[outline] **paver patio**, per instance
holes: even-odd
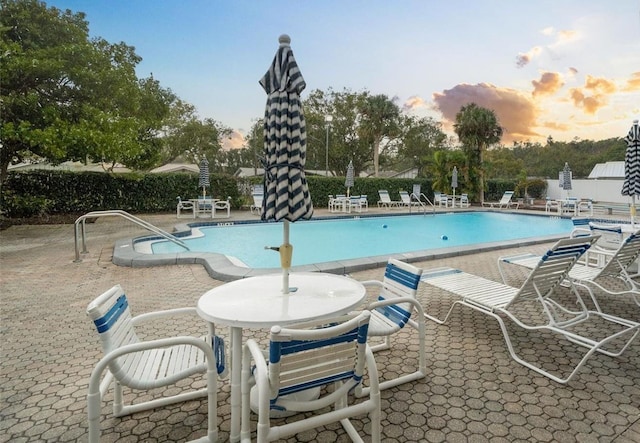
[[[117,282],[127,290],[133,313],[195,305],[201,294],[223,282],[212,280],[201,265],[179,265],[148,268],[117,267],[110,262],[115,239],[146,234],[122,219],[105,218],[87,226],[88,252],[80,263],[74,263],[73,225],[14,226],[0,233],[0,442],[87,441],[86,396],[88,376],[101,354],[95,331],[85,312],[88,302]],[[568,385],[560,385],[521,366],[510,358],[497,322],[475,311],[459,309],[446,327],[427,321],[427,379],[382,392],[383,442],[539,441],[544,442],[640,442],[640,341],[636,341],[621,358],[594,356]],[[112,417],[108,401],[103,402],[102,441],[151,442],[179,442],[203,435],[206,428],[206,406],[200,399],[118,419]],[[500,255],[525,251],[543,252],[548,244],[446,258],[416,264],[423,267],[452,266],[499,281],[496,259]],[[375,354],[386,376],[417,360],[417,339],[407,330],[396,339],[393,351]],[[293,436],[286,441],[344,442],[349,440],[339,424]],[[164,324],[144,331],[148,336],[206,332],[205,324],[182,323]],[[228,380],[223,380],[219,392],[219,422],[221,441],[228,439],[230,417]],[[574,356],[570,347],[542,342],[545,358],[561,367]],[[640,310],[629,301],[606,302],[606,309],[640,322]],[[420,295],[427,309],[436,313],[445,308],[440,297],[421,284]],[[168,231],[177,223],[174,215],[150,215],[141,217]],[[382,278],[383,268],[351,273],[358,280]],[[533,350],[542,345],[534,338],[518,333],[515,340]],[[266,331],[249,331],[244,334],[264,339]],[[247,211],[233,213],[233,218],[252,217]],[[190,384],[202,386],[202,378],[193,378]],[[366,419],[354,423],[368,429]]]

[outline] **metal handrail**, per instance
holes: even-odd
[[[78,229],[81,224],[82,253],[87,253],[88,251],[86,247],[86,237],[85,222],[87,218],[96,218],[106,216],[120,216],[162,237],[167,240],[184,248],[188,251],[191,249],[181,240],[169,233],[155,226],[150,223],[121,210],[108,210],[106,211],[93,211],[83,215],[76,219],[74,227],[75,258],[74,262],[80,262],[80,254],[78,242]]]
[[[411,193],[409,197],[410,197],[410,203],[414,197],[418,203],[419,203],[423,211],[423,214],[426,214],[427,208],[427,207],[423,202],[420,197],[424,197],[424,198],[428,204],[432,207],[434,216],[436,210],[435,206],[428,198],[424,193],[421,193],[419,197],[415,193]],[[409,206],[409,210],[411,213],[412,204],[410,204]]]

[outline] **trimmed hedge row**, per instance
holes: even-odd
[[[178,195],[183,199],[196,198],[199,194],[197,175],[180,173],[154,174],[133,173],[119,174],[41,170],[24,172],[11,172],[3,185],[0,197],[0,208],[7,217],[27,217],[46,214],[83,214],[91,211],[117,209],[133,213],[147,213],[170,212],[175,210]],[[387,189],[393,200],[400,200],[398,190],[412,192],[414,184],[420,184],[422,193],[432,199],[433,193],[431,180],[424,179],[356,178],[350,195],[367,195],[370,206],[378,202],[378,190]],[[213,174],[210,178],[211,186],[206,193],[220,199],[231,198],[232,207],[237,209],[251,203],[251,190],[253,185],[263,182],[260,177],[242,178]],[[344,177],[329,177],[307,176],[309,188],[315,207],[327,207],[329,195],[345,194]],[[514,181],[489,181],[485,199],[498,200],[505,190],[513,190],[516,186]]]

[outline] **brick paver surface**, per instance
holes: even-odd
[[[200,264],[131,269],[111,264],[114,240],[146,233],[121,219],[103,219],[87,226],[87,253],[80,263],[74,263],[73,225],[14,226],[0,233],[0,442],[87,441],[86,396],[89,373],[102,355],[94,327],[85,314],[88,302],[117,282],[125,288],[134,314],[156,310],[195,305],[200,295],[223,282],[212,280]],[[427,321],[427,378],[382,392],[383,441],[390,442],[507,442],[640,442],[640,340],[636,340],[622,357],[594,356],[568,385],[560,385],[520,365],[510,357],[497,321],[467,308],[457,308],[447,326]],[[204,435],[206,427],[206,402],[200,399],[118,418],[111,416],[111,391],[104,400],[102,411],[102,441],[152,442],[183,441]],[[516,351],[564,374],[579,355],[580,348],[547,334],[527,333],[511,325]],[[418,263],[423,268],[451,266],[498,281],[497,256],[525,251],[543,252],[548,244],[446,258]],[[392,376],[414,365],[417,360],[417,338],[411,329],[397,335],[392,350],[375,354],[382,378]],[[147,337],[207,332],[205,324],[195,320],[156,325],[141,331]],[[349,442],[339,423],[300,434],[286,441]],[[421,284],[419,294],[427,312],[443,316],[451,301],[448,296]],[[230,421],[228,380],[220,382],[218,418],[221,441],[227,441]],[[640,322],[640,308],[627,299],[601,299],[605,310]],[[149,215],[142,218],[170,231],[176,223],[174,215]],[[382,279],[382,268],[353,273],[355,279]],[[151,394],[125,392],[126,400],[146,398]],[[515,285],[522,281],[518,269],[508,269]],[[246,331],[246,335],[265,340],[265,331]],[[365,418],[353,421],[358,429],[369,429]],[[179,386],[203,386],[201,377]],[[246,211],[233,217],[250,217]]]

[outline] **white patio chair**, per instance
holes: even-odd
[[[460,195],[460,199],[459,204],[460,208],[467,208],[471,205],[470,204],[468,197],[468,194],[464,193]]]
[[[362,212],[362,208],[360,195],[357,195],[353,196],[353,195],[349,197],[348,202],[348,212],[354,211],[359,213]]]
[[[250,412],[252,375],[251,370],[251,361],[255,362],[254,379],[255,385],[254,390],[258,412],[257,439],[259,443],[277,440],[335,422],[340,422],[353,441],[363,441],[348,418],[368,414],[371,424],[371,441],[380,442],[380,395],[377,382],[378,377],[373,353],[367,344],[367,331],[370,313],[365,311],[360,314],[314,324],[309,323],[290,328],[275,326],[271,328],[268,362],[257,342],[252,339],[247,340],[244,348],[242,371],[242,422],[241,441],[246,442],[251,440]],[[370,388],[368,399],[361,402],[349,404],[349,393],[360,388],[366,367]],[[285,423],[274,425],[271,420],[272,411],[282,414],[289,412],[319,412],[311,416],[289,417]],[[307,400],[299,393],[332,385],[332,389],[322,389],[319,397]]]
[[[557,200],[546,197],[545,206],[545,212],[549,213],[553,211],[556,212],[560,213],[561,209],[561,204],[562,203]]]
[[[381,390],[426,377],[425,330],[425,320],[423,308],[417,298],[417,288],[422,274],[422,270],[410,264],[394,259],[389,259],[382,281],[372,280],[360,282],[366,286],[380,289],[377,301],[368,305],[367,309],[371,311],[371,318],[369,328],[370,346],[374,352],[391,349],[391,336],[404,328],[407,324],[416,330],[418,335],[418,352],[419,358],[414,372],[401,375],[396,378],[379,382]],[[375,337],[383,338],[382,342],[374,344],[372,338]],[[415,319],[410,318],[415,311]],[[362,391],[367,394],[367,387]]]
[[[617,297],[622,296],[630,297],[640,307],[640,288],[633,278],[627,272],[628,267],[637,260],[640,255],[640,229],[625,239],[614,252],[599,265],[576,263],[568,273],[568,280],[587,290],[593,302],[597,312],[603,312],[597,300],[594,289],[598,289],[608,295]],[[532,269],[540,256],[525,253],[517,256],[500,257],[498,260],[501,276],[505,280],[504,272],[501,268],[502,264],[513,264]],[[609,254],[600,247],[594,248],[598,254]],[[624,283],[624,290],[619,290],[615,284]],[[597,226],[593,232],[603,232],[602,228]],[[597,235],[592,238],[602,238]]]
[[[367,195],[361,195],[360,198],[360,203],[361,209],[363,212],[367,212],[368,210],[368,202]]]
[[[539,260],[520,288],[510,286],[450,268],[440,268],[423,271],[422,281],[461,297],[454,302],[443,320],[427,314],[427,317],[441,324],[447,321],[456,304],[466,306],[492,317],[498,321],[511,356],[519,363],[559,383],[566,383],[573,378],[589,357],[596,352],[615,357],[621,355],[640,332],[640,323],[595,311],[588,310],[582,301],[571,279],[566,279],[569,271],[579,258],[598,239],[592,236],[560,240]],[[516,353],[504,320],[504,315],[520,327],[530,331],[546,331],[554,333],[583,349],[587,349],[576,366],[567,377],[563,378],[553,374],[542,367],[525,360]],[[560,304],[556,296],[557,289],[563,282],[567,282],[571,292],[575,297],[578,310],[573,310]],[[596,338],[586,335],[579,325],[595,316],[608,326],[599,330],[602,335]],[[524,303],[528,309],[526,317],[519,318],[518,314],[523,311],[516,309]],[[541,314],[540,320],[534,315],[529,315],[529,310],[536,308]]]
[[[444,205],[445,209],[448,205],[448,197],[446,194],[438,193],[434,193],[434,204],[436,204],[437,203],[439,207],[443,207]]]
[[[189,210],[190,212],[189,217],[194,217],[194,206],[193,202],[189,201],[183,201],[179,195],[177,199],[176,217],[179,218],[183,218],[180,213],[184,210]]]
[[[225,200],[213,200],[212,207],[212,218],[216,218],[218,211],[225,211],[226,213],[225,218],[230,218],[231,198],[229,197]]]
[[[223,341],[217,336],[203,338],[188,336],[183,336],[143,341],[136,335],[135,326],[146,321],[159,319],[163,321],[172,316],[181,315],[197,315],[195,308],[185,308],[145,313],[132,318],[126,296],[121,286],[116,285],[88,304],[87,312],[94,324],[100,337],[104,354],[93,370],[90,378],[88,394],[89,443],[99,442],[100,436],[101,399],[112,383],[114,388],[113,415],[119,417],[205,396],[208,402],[208,425],[207,438],[199,441],[217,442],[217,375],[226,376]],[[123,405],[123,386],[136,390],[145,390],[174,385],[179,381],[192,376],[206,373],[207,388],[191,391],[129,405]],[[106,375],[101,383],[102,374],[106,371]]]

